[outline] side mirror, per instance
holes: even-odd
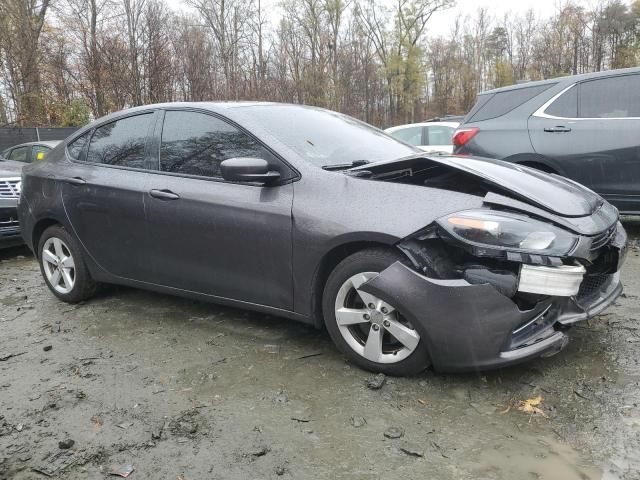
[[[270,171],[268,162],[260,158],[238,157],[225,160],[220,163],[221,174],[224,180],[236,182],[254,182],[266,184],[275,181],[280,177],[280,173],[276,171]]]

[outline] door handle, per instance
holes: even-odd
[[[571,132],[571,128],[563,126],[556,126],[554,127],[543,128],[545,132],[554,133],[562,133]]]
[[[65,177],[61,179],[61,180],[72,185],[85,185],[87,182],[83,179],[79,177]]]
[[[180,198],[180,196],[169,190],[152,189],[149,193],[152,197],[164,200],[176,200]]]

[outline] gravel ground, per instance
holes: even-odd
[[[72,306],[57,301],[45,287],[33,257],[24,248],[0,251],[0,479],[62,478],[67,479],[109,478],[110,468],[133,464],[132,479],[262,479],[271,478],[322,479],[432,478],[445,479],[640,479],[640,326],[638,322],[640,286],[640,220],[625,223],[633,243],[623,274],[626,292],[606,313],[574,328],[571,345],[555,357],[504,370],[469,375],[437,375],[429,371],[415,378],[374,378],[348,363],[333,347],[326,333],[277,318],[130,289],[110,288],[88,303]],[[534,413],[523,412],[523,401],[541,396],[540,404],[528,403]]]

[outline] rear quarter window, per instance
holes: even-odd
[[[90,135],[90,131],[89,131],[75,139],[67,145],[67,151],[69,155],[73,160],[80,161],[86,161],[86,147]]]
[[[554,83],[514,89],[495,93],[486,100],[482,99],[484,103],[479,108],[475,108],[481,100],[479,99],[466,122],[476,122],[496,118],[508,113],[517,107],[537,96],[554,85]]]

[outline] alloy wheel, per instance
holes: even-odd
[[[412,354],[419,344],[420,336],[410,323],[404,319],[394,307],[378,298],[359,289],[361,285],[379,274],[375,272],[364,272],[352,276],[344,282],[337,294],[335,305],[335,318],[340,332],[347,344],[357,353],[371,362],[388,364],[400,362]]]
[[[69,247],[60,239],[56,237],[51,237],[44,242],[41,256],[44,272],[49,283],[56,291],[62,294],[67,294],[73,290],[76,278],[75,263]]]

